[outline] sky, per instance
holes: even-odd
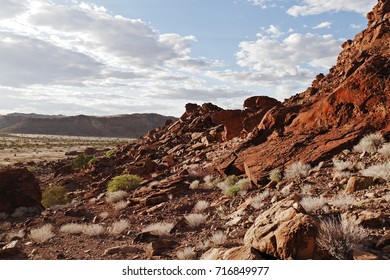
[[[173,116],[182,116],[186,103],[198,103],[210,102],[227,109],[241,109],[244,99],[256,95],[267,95],[282,101],[287,98],[306,89],[318,73],[327,73],[329,68],[335,64],[343,42],[366,28],[367,21],[365,16],[377,2],[376,0],[140,0],[93,0],[86,2],[67,0],[0,0],[0,115],[14,112],[29,113],[76,115],[110,115],[140,113],[157,113]]]

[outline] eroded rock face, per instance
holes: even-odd
[[[260,252],[264,254],[273,256],[279,259],[312,259],[315,251],[315,240],[318,226],[318,222],[312,217],[306,214],[298,212],[293,206],[295,201],[291,198],[287,198],[275,204],[269,209],[258,216],[253,225],[247,232],[244,238],[244,242],[246,246],[250,246]]]
[[[41,203],[42,195],[39,183],[35,176],[31,172],[24,168],[20,169],[10,169],[4,170],[0,172],[0,212],[4,212],[10,214],[14,212],[14,210],[20,207],[35,207],[40,209],[42,208]]]

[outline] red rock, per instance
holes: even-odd
[[[224,130],[222,139],[225,141],[231,140],[232,138],[240,136],[241,133],[243,129],[243,123],[244,119],[248,117],[248,113],[244,111],[238,110],[223,110],[225,111],[220,111],[213,114],[212,117],[212,121],[216,124],[223,124],[224,126]]]
[[[35,177],[31,172],[24,168],[20,169],[7,169],[0,172],[0,212],[4,212],[9,214],[13,213],[16,208],[21,207],[35,207],[39,209],[44,209],[41,205],[42,194],[38,180]]]

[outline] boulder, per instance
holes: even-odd
[[[347,183],[346,190],[345,188],[345,193],[349,194],[360,190],[367,189],[374,184],[374,179],[373,177],[357,176],[352,176],[354,177],[350,177]]]
[[[250,229],[246,233],[244,239],[245,246],[250,246],[263,254],[272,256],[279,259],[309,259],[313,258],[315,250],[315,242],[318,226],[318,221],[309,215],[297,211],[293,206],[296,201],[291,198],[287,198],[275,204],[269,209],[258,216]]]
[[[44,208],[41,205],[42,194],[39,183],[33,174],[25,168],[21,168],[19,169],[7,169],[0,172],[0,212],[4,212],[10,214],[14,212],[16,208],[23,207],[34,207],[41,210]]]

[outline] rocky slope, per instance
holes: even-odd
[[[142,136],[151,129],[164,125],[165,121],[170,120],[176,120],[176,117],[168,117],[157,114],[136,114],[100,117],[86,116],[82,115],[66,117],[67,116],[50,116],[31,114],[8,114],[10,115],[0,116],[0,132],[5,133],[39,134],[56,135],[83,136],[106,137],[114,137],[137,138]]]
[[[390,259],[390,131],[389,34],[390,2],[379,0],[373,11],[368,14],[368,28],[346,43],[337,63],[326,76],[320,74],[308,90],[281,103],[269,97],[251,97],[244,102],[244,110],[224,110],[212,104],[187,104],[185,113],[175,122],[167,122],[163,127],[151,130],[138,141],[119,147],[108,154],[104,151],[94,153],[95,160],[81,169],[73,170],[72,159],[48,163],[31,164],[44,192],[54,185],[64,186],[71,203],[50,208],[37,215],[33,211],[41,212],[40,205],[21,209],[21,201],[1,207],[0,258],[59,259],[350,259]],[[114,194],[107,192],[107,185],[116,175],[133,174],[142,177],[142,183],[131,191]],[[26,207],[41,194],[24,188],[35,181],[22,169],[1,171],[1,176],[6,177],[20,173],[25,180],[13,180],[11,186],[26,196]],[[0,189],[6,201],[14,201],[13,192],[5,186]]]

